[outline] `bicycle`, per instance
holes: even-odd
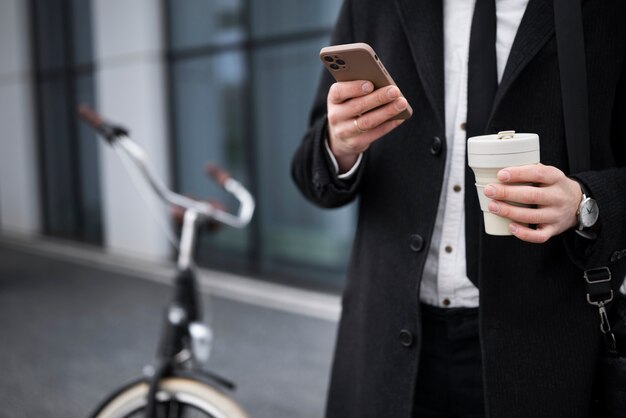
[[[151,168],[146,154],[130,137],[126,128],[105,122],[99,115],[86,106],[80,106],[79,115],[101,135],[112,147],[126,155],[134,163],[154,192],[166,203],[172,207],[184,210],[177,264],[177,272],[174,281],[174,296],[167,308],[153,373],[141,377],[115,390],[92,413],[91,418],[178,417],[248,418],[246,412],[226,392],[234,390],[234,384],[226,379],[203,369],[210,356],[212,332],[209,326],[201,322],[201,313],[194,269],[194,250],[198,227],[210,221],[237,228],[243,228],[248,224],[254,212],[255,202],[249,192],[226,172],[215,166],[209,166],[208,172],[216,182],[240,202],[237,214],[232,214],[213,204],[192,199],[174,192],[165,185]]]

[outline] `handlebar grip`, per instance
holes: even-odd
[[[78,108],[78,112],[82,119],[88,123],[97,130],[104,122],[103,119],[92,109],[88,106],[84,104],[80,104]]]
[[[106,138],[111,144],[118,137],[128,135],[128,131],[124,128],[112,125],[104,121],[103,118],[87,105],[81,104],[78,109],[79,116],[100,134]]]
[[[224,187],[224,184],[232,177],[228,172],[216,165],[211,163],[205,165],[205,170],[208,175],[213,178],[213,180],[221,186]]]

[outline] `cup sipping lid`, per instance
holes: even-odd
[[[500,139],[503,133],[489,135],[477,136],[469,138],[467,144],[468,150],[468,154],[475,154],[479,155],[483,154],[508,154],[539,151],[539,138],[537,134],[529,133],[518,133],[510,132],[510,135],[505,135],[505,139]]]

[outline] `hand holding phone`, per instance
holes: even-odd
[[[371,46],[365,43],[353,43],[326,47],[321,49],[320,54],[320,58],[336,81],[341,82],[345,81],[366,80],[371,81],[375,90],[388,86],[396,86],[394,81],[385,68],[382,62]],[[393,118],[404,119],[408,119],[412,114],[412,109],[409,104],[406,109]]]
[[[330,88],[327,99],[328,109],[328,127],[329,145],[339,164],[340,172],[347,171],[355,162],[359,154],[366,150],[370,144],[396,127],[412,115],[412,109],[385,68],[378,56],[369,45],[362,43],[355,43],[325,47],[320,52],[320,58],[337,82]]]

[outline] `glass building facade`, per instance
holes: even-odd
[[[97,140],[92,131],[78,121],[76,110],[80,103],[92,103],[94,99],[91,17],[90,2],[81,0],[31,0],[30,4],[32,28],[33,59],[35,70],[35,91],[37,106],[39,156],[42,205],[41,209],[44,233],[51,236],[99,245],[102,240],[102,223]]]
[[[215,162],[229,169],[249,186],[257,198],[258,207],[252,227],[243,231],[224,231],[213,236],[204,236],[200,255],[208,265],[222,265],[227,268],[244,268],[256,275],[292,280],[296,278],[312,281],[318,285],[335,287],[341,284],[350,249],[354,225],[354,207],[330,211],[318,209],[303,199],[292,182],[290,175],[290,160],[307,126],[308,114],[321,69],[318,57],[319,49],[326,45],[341,2],[337,0],[295,2],[290,0],[214,0],[168,0],[167,5],[167,35],[173,140],[175,184],[180,191],[196,195],[215,195],[220,193],[208,183],[202,172],[205,161]]]
[[[306,128],[313,95],[323,68],[318,57],[319,49],[327,44],[342,0],[161,0],[163,20],[169,138],[168,156],[173,186],[180,192],[199,197],[214,196],[230,207],[235,203],[207,179],[203,168],[207,162],[216,163],[229,171],[252,191],[257,200],[257,210],[251,226],[243,230],[224,229],[216,233],[205,232],[200,240],[198,257],[202,266],[236,272],[293,284],[332,289],[342,286],[354,231],[355,205],[336,210],[322,210],[305,201],[293,184],[290,173],[290,162]],[[30,0],[36,84],[39,155],[44,232],[48,235],[98,244],[103,240],[97,141],[92,133],[76,119],[74,110],[80,102],[94,103],[94,67],[90,0]]]

